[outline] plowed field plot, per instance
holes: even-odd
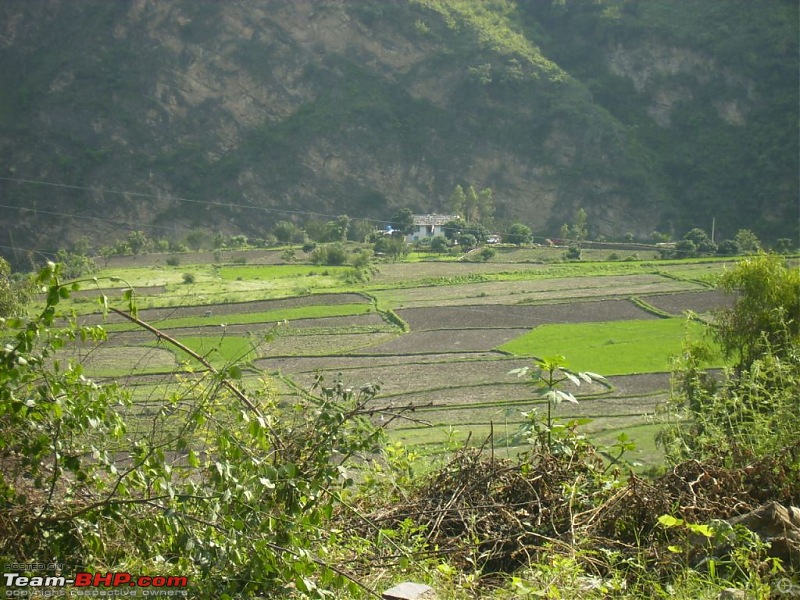
[[[614,298],[625,298],[635,295],[662,294],[687,291],[696,291],[702,287],[696,283],[671,279],[657,275],[644,274],[642,275],[568,278],[514,281],[501,281],[420,287],[375,292],[375,297],[387,299],[401,308],[450,305],[525,304],[555,302],[571,300]]]
[[[360,385],[373,382],[369,375],[375,368],[408,364],[431,360],[430,358],[411,355],[403,355],[369,356],[358,355],[354,356],[340,356],[308,357],[304,356],[272,358],[265,357],[254,362],[254,366],[269,372],[281,371],[288,373],[315,373],[320,370],[330,373],[342,372],[350,381],[350,385]],[[485,353],[447,353],[437,354],[433,360],[440,364],[445,365],[451,362],[464,361],[478,363],[482,361],[503,359],[505,358],[493,352]]]
[[[528,364],[528,360],[505,360],[484,361],[433,362],[373,367],[364,375],[369,375],[369,382],[381,383],[381,396],[393,396],[421,390],[448,390],[454,386],[467,387],[502,382],[513,384],[520,381],[507,373],[511,370]],[[303,373],[296,379],[304,388],[313,381],[313,373]],[[347,385],[359,385],[361,381],[356,372],[349,372]]]
[[[697,313],[708,313],[714,310],[732,307],[736,297],[721,291],[709,290],[707,291],[678,293],[663,295],[651,295],[643,298],[646,302],[659,309],[674,315],[679,315],[688,310]]]
[[[345,332],[327,334],[299,335],[280,335],[260,346],[259,351],[260,356],[277,355],[318,355],[341,354],[353,352],[364,352],[374,345],[380,345],[388,340],[392,340],[398,334],[389,332],[375,333],[361,333],[349,334]]]
[[[541,416],[546,413],[546,406],[540,403],[522,401],[511,403],[500,402],[491,406],[480,405],[474,406],[465,405],[429,407],[423,406],[414,412],[414,417],[433,425],[451,425],[460,429],[466,433],[470,431],[471,426],[494,423],[496,428],[503,423],[509,426],[509,431],[514,431],[525,421],[522,412],[529,412],[535,408]],[[585,401],[580,404],[559,405],[554,412],[554,416],[563,420],[582,418],[591,419],[602,419],[606,427],[616,426],[621,422],[629,422],[631,418],[645,424],[651,418],[657,407],[666,398],[653,396],[639,399],[628,399],[624,402],[602,402],[598,400]],[[409,424],[398,419],[392,423],[394,429],[403,429]],[[403,406],[403,402],[396,402],[394,408]]]
[[[657,318],[628,300],[604,300],[542,305],[491,305],[414,308],[397,310],[397,314],[407,322],[414,331],[441,329],[451,329],[525,327],[532,328],[542,324],[592,322],[603,321]]]
[[[475,395],[460,394],[452,390],[464,391],[470,389],[479,388],[479,396],[484,398],[488,390],[482,386],[497,385],[506,386],[505,393],[532,397],[535,393],[525,380],[508,374],[510,370],[530,364],[529,360],[503,359],[490,361],[472,361],[411,363],[371,368],[368,373],[370,383],[381,383],[381,398],[391,397],[423,392],[453,400],[461,398],[460,403],[470,403],[475,401]],[[579,388],[568,388],[573,392],[580,395],[607,393],[609,388],[598,384],[585,384]],[[314,373],[307,372],[298,375],[294,380],[304,388],[314,381]],[[344,380],[347,385],[357,386],[366,382],[358,380],[356,372],[349,372]],[[482,401],[490,402],[494,400],[487,399]]]
[[[376,354],[416,354],[456,352],[485,352],[527,332],[527,329],[512,329],[476,329],[412,332],[378,345],[374,345],[363,349],[363,353]]]

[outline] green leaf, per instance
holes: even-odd
[[[684,520],[678,519],[671,515],[666,514],[662,515],[658,518],[658,523],[665,527],[669,528],[682,525]]]
[[[48,305],[53,305],[57,304],[60,300],[59,286],[53,285],[48,289],[47,302]]]
[[[687,524],[687,527],[691,532],[702,535],[709,538],[713,536],[713,530],[710,526],[703,524]]]

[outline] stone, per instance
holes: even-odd
[[[383,600],[436,600],[436,594],[432,588],[424,584],[409,582],[403,582],[385,591],[382,595]]]

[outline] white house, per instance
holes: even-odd
[[[445,235],[443,226],[450,221],[457,219],[458,217],[453,215],[449,215],[428,214],[426,215],[413,215],[413,231],[405,236],[406,242],[413,242],[421,240]]]

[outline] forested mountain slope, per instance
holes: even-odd
[[[522,221],[550,236],[582,206],[589,215],[590,235],[647,237],[653,229],[678,235],[715,220],[720,236],[732,237],[738,228],[752,228],[761,238],[798,237],[798,3],[794,0],[600,0],[596,1],[432,0],[247,0],[219,2],[133,0],[129,2],[5,0],[0,9],[0,251],[8,256],[11,247],[52,249],[80,236],[112,237],[135,227],[163,237],[179,237],[195,226],[262,237],[276,221],[308,212],[387,220],[398,207],[444,212],[455,183],[493,188],[498,222]]]

